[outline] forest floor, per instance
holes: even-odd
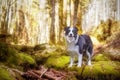
[[[34,47],[25,46],[15,45],[10,45],[2,43],[0,43],[0,46],[1,50],[0,54],[4,52],[5,53],[9,56],[1,55],[0,56],[1,57],[5,56],[3,57],[5,58],[1,58],[0,67],[0,73],[3,73],[1,74],[0,75],[0,80],[120,80],[120,48],[112,48],[108,47],[111,45],[101,45],[95,48],[94,53],[95,51],[95,53],[92,58],[92,66],[87,66],[86,63],[86,57],[83,58],[83,62],[82,67],[79,68],[76,66],[77,62],[77,58],[73,67],[69,68],[68,69],[69,61],[69,55],[67,51],[66,50],[65,46],[53,45],[43,44],[34,46]],[[9,53],[6,53],[7,52]]]

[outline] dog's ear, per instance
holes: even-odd
[[[77,32],[78,32],[78,28],[76,27],[74,27]]]
[[[64,28],[64,31],[68,30],[70,27],[68,26]]]

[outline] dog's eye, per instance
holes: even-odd
[[[71,31],[75,34],[77,34],[77,31],[75,30]]]
[[[65,33],[65,35],[69,35],[68,34],[70,31],[71,30],[67,30]]]
[[[74,30],[71,32],[76,33],[76,31]]]
[[[68,33],[71,31],[69,30],[65,31]]]

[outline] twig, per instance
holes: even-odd
[[[49,79],[54,80],[56,80],[56,77],[49,75],[51,74],[46,73],[45,76],[46,77]]]
[[[39,78],[37,79],[41,79],[41,77],[33,72],[32,71],[28,71],[28,74],[33,75],[33,76]]]
[[[10,3],[12,4],[9,4],[9,7],[13,5],[16,1],[17,3],[17,0],[14,1]]]
[[[19,73],[21,75],[23,75],[25,73],[16,69],[12,69],[12,71]]]
[[[56,76],[55,78],[52,74],[51,76],[52,72],[50,75],[48,71],[47,73],[48,69],[47,68],[43,73],[40,71],[34,71],[33,69],[33,73],[35,73],[41,76],[39,76],[41,79],[43,75],[48,79],[56,80]],[[38,78],[39,77],[37,77],[37,78]]]
[[[46,73],[48,69],[46,69],[40,76],[40,78]]]
[[[60,75],[65,77],[66,75],[60,72],[53,69],[50,70],[55,74],[60,74]]]

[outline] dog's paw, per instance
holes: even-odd
[[[68,68],[72,67],[72,65],[69,65]]]
[[[88,66],[94,66],[92,64],[88,64]]]
[[[87,65],[90,66],[92,65],[89,61]]]
[[[88,66],[93,66],[90,64],[88,64]]]
[[[77,67],[81,67],[81,65],[77,65]]]

